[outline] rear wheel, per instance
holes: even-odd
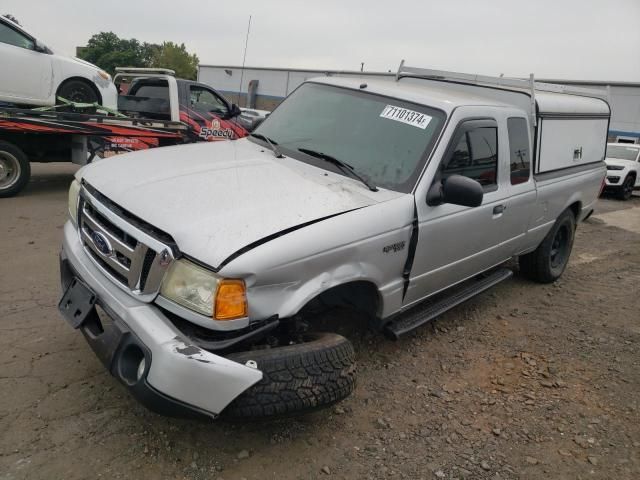
[[[61,97],[75,103],[95,103],[100,101],[99,97],[93,86],[88,82],[83,80],[73,79],[63,83],[58,90],[56,97],[56,103],[58,102],[57,97]]]
[[[254,418],[284,416],[307,412],[336,403],[351,394],[355,386],[355,355],[351,343],[344,337],[331,333],[310,333],[303,336],[303,342],[287,346],[229,354],[227,358],[239,363],[252,365],[263,372],[262,380],[237,397],[222,413],[224,417],[249,419]]]
[[[569,210],[565,210],[559,217],[552,228],[542,242],[535,251],[519,257],[520,272],[528,278],[541,283],[550,283],[556,281],[563,273],[568,263],[573,244],[575,228],[575,218],[573,212]]]
[[[0,141],[0,198],[13,196],[20,192],[27,183],[30,177],[30,165],[27,156],[16,146],[8,142]]]
[[[635,182],[635,178],[629,175],[625,179],[622,186],[618,192],[618,198],[625,201],[630,199],[632,195],[634,187]]]

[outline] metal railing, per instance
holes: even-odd
[[[530,74],[528,79],[499,76],[498,77],[447,71],[415,67],[405,65],[405,60],[402,60],[396,74],[396,82],[405,76],[416,78],[455,82],[478,86],[487,86],[509,90],[515,89],[528,92],[531,99],[531,115],[534,126],[536,122],[536,91],[578,95],[601,98],[605,98],[609,95],[606,90],[591,89],[569,85],[562,85],[535,81],[534,74]]]

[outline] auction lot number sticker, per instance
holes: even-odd
[[[400,122],[422,129],[426,129],[430,122],[432,117],[420,112],[415,111],[392,105],[387,105],[380,115],[380,117]]]

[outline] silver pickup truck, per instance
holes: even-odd
[[[61,263],[63,296],[58,307],[67,321],[81,332],[108,369],[146,406],[166,415],[258,417],[304,411],[337,402],[353,390],[355,379],[354,351],[346,338],[322,329],[355,318],[344,310],[357,310],[372,327],[395,339],[512,275],[505,262],[519,257],[519,273],[540,283],[558,280],[569,261],[576,225],[591,214],[605,178],[604,156],[610,111],[608,104],[587,92],[526,80],[486,77],[401,67],[396,77],[385,80],[324,78],[307,81],[288,97],[248,139],[164,148],[106,159],[79,170],[69,192],[69,221],[65,224]]]

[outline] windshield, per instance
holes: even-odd
[[[361,91],[355,91],[321,84],[307,83],[298,88],[274,111],[256,131],[278,144],[278,148],[286,155],[322,168],[335,170],[335,166],[314,157],[300,153],[298,149],[305,149],[329,155],[349,164],[359,174],[368,178],[373,184],[397,191],[411,192],[427,157],[433,146],[445,120],[444,113],[435,109]]]
[[[606,158],[611,158],[627,160],[635,161],[638,155],[640,149],[636,147],[632,147],[621,145],[608,145],[607,147]]]

